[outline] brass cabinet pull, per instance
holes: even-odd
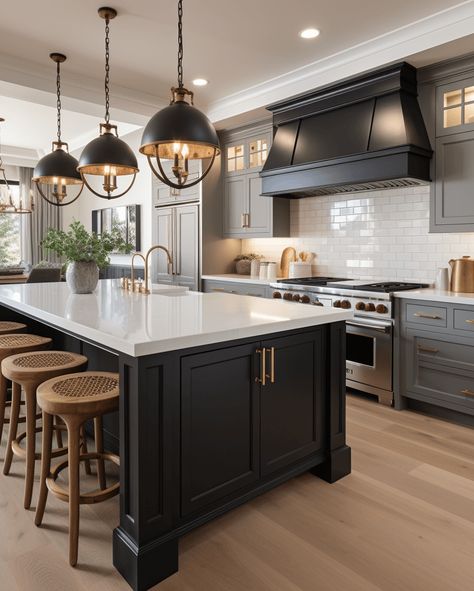
[[[474,391],[471,390],[467,388],[462,390],[461,389],[461,393],[466,396],[469,397],[473,397],[474,399]]]
[[[241,216],[241,227],[244,228],[246,227],[246,214],[242,213]]]
[[[470,324],[474,324],[474,319],[466,319],[465,322]]]
[[[223,288],[212,288],[212,291],[217,292],[225,292],[225,289]]]
[[[250,228],[250,214],[248,213],[245,214],[246,223],[246,227],[249,228]]]
[[[275,383],[275,348],[271,347],[269,351],[270,351],[270,381],[271,383]]]
[[[262,387],[266,385],[266,348],[261,348],[263,349],[257,349],[257,351],[256,351],[260,356],[261,364],[261,368],[260,377],[257,377],[256,380],[257,382],[261,383]]]
[[[417,317],[427,319],[431,319],[435,320],[442,319],[442,317],[436,315],[432,315],[421,313],[414,313],[414,316]]]
[[[418,345],[418,351],[432,353],[438,353],[439,351],[439,349],[434,348],[430,347],[426,347],[424,346]]]

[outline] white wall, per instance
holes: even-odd
[[[67,227],[73,220],[80,220],[90,232],[92,221],[91,210],[126,205],[141,204],[141,249],[145,251],[151,246],[151,207],[152,202],[151,183],[151,172],[146,158],[138,152],[142,134],[142,130],[138,130],[121,138],[128,143],[137,156],[139,172],[132,188],[124,197],[110,200],[98,198],[85,188],[79,199],[74,203],[63,208],[63,228]],[[111,262],[117,264],[130,262],[130,256],[112,255]],[[79,158],[80,153],[74,153],[75,158]]]
[[[263,254],[267,260],[279,261],[283,247],[294,246],[298,252],[304,250],[315,253],[313,272],[318,274],[374,280],[378,279],[420,281],[433,282],[438,267],[447,267],[449,259],[474,254],[474,233],[429,233],[429,186],[323,197],[305,198],[291,202],[291,237],[287,239],[261,239],[243,240],[241,252],[255,252]]]

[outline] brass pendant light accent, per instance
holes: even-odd
[[[132,187],[138,171],[138,163],[135,155],[129,146],[118,137],[117,126],[110,123],[110,107],[109,86],[110,82],[109,47],[110,43],[109,34],[109,22],[117,16],[116,9],[103,7],[98,10],[99,16],[105,21],[105,122],[99,125],[100,135],[85,146],[79,160],[78,170],[87,188],[96,196],[107,199],[114,199],[125,195]],[[89,183],[86,175],[103,176],[103,187],[105,194],[97,192]],[[113,194],[117,189],[117,176],[134,176],[126,189],[118,194]]]
[[[139,151],[147,156],[149,164],[154,174],[160,181],[173,188],[178,189],[194,186],[203,180],[210,170],[216,157],[220,152],[219,140],[215,129],[207,117],[193,105],[194,93],[185,88],[183,82],[183,37],[182,32],[183,0],[178,0],[178,86],[171,88],[171,104],[154,115],[145,128],[142,138],[142,144]],[[197,180],[188,183],[190,159],[209,159],[206,169]],[[164,171],[162,160],[173,160],[172,172],[175,178],[171,180]]]
[[[30,192],[28,205],[24,204],[21,194],[17,203],[14,201],[11,189],[6,176],[2,155],[1,137],[0,139],[0,214],[31,214],[34,209],[33,195],[31,190]],[[1,189],[4,185],[7,194],[5,199]],[[5,119],[0,117],[0,123],[4,123]]]
[[[60,64],[67,60],[65,55],[58,53],[51,53],[49,57],[56,63],[57,121],[57,141],[52,141],[52,152],[40,159],[34,170],[32,179],[36,184],[38,191],[43,199],[54,206],[63,206],[71,204],[76,201],[82,192],[84,185],[80,174],[77,170],[78,160],[69,154],[68,144],[61,140],[61,97],[60,74]],[[70,186],[80,187],[78,191],[68,192]],[[50,191],[45,192],[41,185],[49,186]]]

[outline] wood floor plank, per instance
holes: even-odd
[[[154,588],[158,591],[467,591],[473,588],[474,570],[474,430],[409,411],[399,412],[354,395],[348,398],[348,438],[353,451],[353,473],[332,486],[309,474],[304,474],[180,539],[180,571]],[[118,521],[118,498],[101,505],[82,507],[78,567],[72,570],[67,564],[67,505],[54,498],[49,499],[45,517],[45,527],[37,528],[33,524],[34,511],[23,511],[22,502],[24,464],[15,460],[13,477],[0,477],[0,589],[12,591],[126,591],[130,588],[112,566],[111,534]]]

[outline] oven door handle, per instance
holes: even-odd
[[[350,321],[346,321],[346,324],[357,328],[359,327],[377,331],[380,332],[386,333],[390,333],[391,331],[391,324],[389,325],[382,326],[378,326],[374,324],[362,323]]]

